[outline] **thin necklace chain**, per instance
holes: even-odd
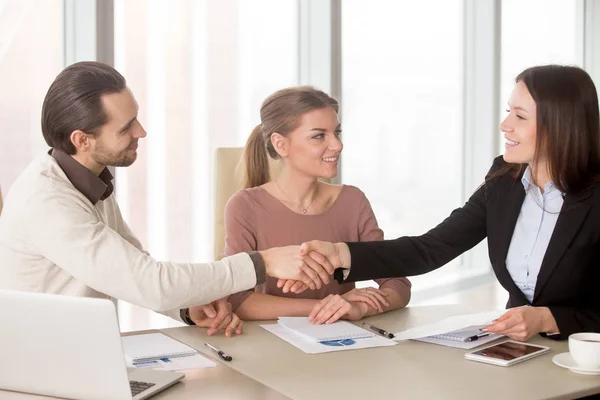
[[[290,202],[296,206],[299,207],[303,214],[306,214],[309,208],[312,204],[314,201],[316,197],[316,190],[314,196],[310,203],[307,207],[303,207],[297,203],[292,200],[283,190],[278,183],[277,179],[276,181],[275,179],[275,183],[279,189]]]

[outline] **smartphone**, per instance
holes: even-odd
[[[493,345],[474,351],[465,354],[465,359],[488,363],[501,366],[510,366],[548,352],[551,348],[544,346],[536,345],[509,340],[498,344]]]

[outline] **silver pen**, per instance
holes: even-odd
[[[205,346],[207,347],[219,355],[219,357],[225,361],[232,361],[232,357],[226,354],[226,353],[210,344],[206,342],[205,341]]]
[[[386,337],[391,339],[395,337],[394,334],[388,332],[380,328],[374,326],[363,321],[362,326],[375,332]]]

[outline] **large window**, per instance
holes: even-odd
[[[33,158],[40,155],[47,147],[41,134],[41,106],[48,87],[63,67],[63,0],[53,0],[37,1],[33,0],[0,0],[0,161],[0,185],[5,196],[14,181]]]
[[[532,66],[552,63],[582,66],[582,45],[581,41],[583,25],[578,19],[584,16],[578,12],[579,2],[571,0],[502,0],[501,61],[501,89],[500,94],[501,120],[506,117],[507,102],[514,85],[514,80],[519,73],[525,69]],[[504,137],[500,135],[501,144],[500,149],[504,152]]]
[[[462,119],[463,5],[461,0],[441,0],[422,2],[344,0],[342,4],[342,106],[344,150],[342,157],[342,179],[344,183],[356,185],[364,191],[371,202],[379,223],[387,238],[422,234],[444,219],[452,209],[461,205],[463,185],[462,154],[463,148]],[[425,279],[415,277],[421,287],[435,284],[436,276],[443,277],[436,272]],[[459,260],[443,269],[446,274],[458,265]]]
[[[451,210],[462,205],[473,178],[465,160],[476,158],[477,171],[491,154],[489,149],[476,148],[472,126],[495,125],[498,98],[502,117],[516,75],[527,66],[550,63],[583,65],[583,2],[570,0],[501,0],[501,15],[496,15],[496,3],[471,0],[387,1],[344,0],[341,4],[342,47],[341,70],[331,71],[334,79],[342,73],[342,116],[345,148],[342,158],[342,182],[358,186],[367,194],[387,238],[422,234],[445,218]],[[274,91],[314,76],[301,69],[329,56],[310,47],[315,43],[305,38],[332,34],[334,23],[305,12],[316,0],[114,0],[114,58],[116,68],[124,74],[140,105],[140,119],[149,136],[140,142],[139,158],[130,168],[117,168],[117,197],[125,217],[146,248],[157,258],[179,261],[206,261],[213,258],[213,158],[216,147],[242,146],[258,121],[261,101]],[[97,18],[95,6],[63,0],[0,0],[0,185],[5,195],[28,162],[47,148],[39,129],[42,99],[55,76],[64,67],[66,42],[70,59],[90,58],[95,43],[107,40],[96,33],[113,26],[111,19]],[[466,256],[433,273],[412,279],[418,291],[486,270],[487,262],[466,262]],[[65,33],[65,4],[73,6],[97,22],[98,31],[77,19],[92,39],[87,46],[81,35]],[[494,143],[503,142],[499,130],[490,128],[475,132]],[[473,117],[473,104],[489,106],[489,115]],[[472,95],[483,81],[491,88],[489,97]],[[323,68],[337,64],[338,59],[323,59]],[[493,49],[486,54],[472,49]],[[140,327],[156,327],[143,321]]]
[[[140,106],[140,120],[148,132],[148,137],[140,142],[139,158],[133,166],[117,170],[117,192],[120,205],[132,228],[154,256],[160,259],[205,261],[212,258],[213,192],[213,155],[217,147],[242,146],[259,120],[260,105],[266,96],[280,88],[298,84],[297,1],[257,0],[252,1],[220,0],[201,1],[185,0],[164,1],[160,0],[115,0],[115,67],[124,74]]]
[[[115,67],[123,73],[139,104],[139,118],[149,135],[139,143],[138,159],[131,167],[117,169],[117,196],[124,215],[133,230],[154,257],[176,261],[208,261],[213,259],[213,156],[217,147],[243,146],[251,131],[260,121],[259,112],[262,101],[275,90],[298,84],[298,5],[296,0],[171,0],[115,0]],[[166,321],[155,314],[144,315],[137,312],[133,318],[149,318],[149,327],[159,326]],[[120,304],[120,316],[130,315],[130,305]],[[135,329],[137,321],[130,326],[121,325],[123,330]]]

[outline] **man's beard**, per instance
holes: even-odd
[[[137,153],[133,153],[133,156],[128,156],[127,154],[130,149],[131,145],[126,149],[117,153],[111,153],[104,148],[99,142],[95,150],[91,156],[94,161],[98,164],[106,166],[123,167],[127,167],[133,164],[137,157]]]

